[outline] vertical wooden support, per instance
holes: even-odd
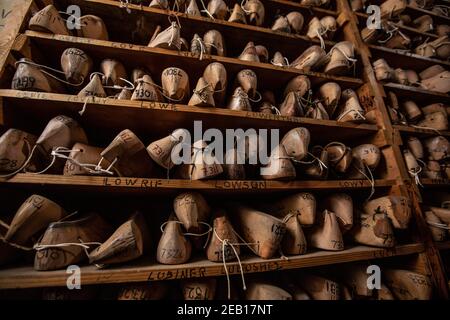
[[[23,26],[23,24],[27,19],[24,18],[29,12],[29,10],[33,3],[33,0],[0,0],[0,78],[2,77],[11,47],[17,35]]]
[[[401,139],[399,132],[393,128],[389,115],[388,110],[384,102],[385,93],[382,86],[377,82],[370,60],[371,55],[368,47],[362,40],[358,26],[358,21],[356,17],[353,13],[347,0],[337,0],[338,9],[342,16],[341,20],[345,22],[344,28],[345,39],[354,43],[355,47],[360,55],[364,69],[364,78],[367,83],[358,90],[358,95],[366,112],[375,109],[376,118],[378,127],[385,132],[383,132],[389,145],[381,149],[386,160],[386,178],[397,180],[396,192],[400,194],[406,195],[411,199],[413,211],[418,233],[416,240],[425,243],[425,252],[419,255],[416,263],[423,264],[421,268],[427,272],[431,277],[439,298],[449,299],[448,283],[442,263],[439,252],[432,238],[426,221],[420,207],[420,193],[416,185],[413,185],[405,164],[402,153],[399,146]]]

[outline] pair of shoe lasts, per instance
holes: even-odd
[[[372,176],[374,171],[376,170],[381,160],[381,153],[380,149],[376,146],[372,144],[362,144],[352,149],[352,161],[349,169],[346,173],[346,179],[368,179],[368,176]]]
[[[184,51],[188,51],[189,47],[188,42],[183,38],[180,35],[181,26],[175,21],[171,21],[171,25],[167,28],[163,30],[160,25],[157,26],[148,44],[148,47],[153,48],[159,48],[171,50]]]
[[[229,22],[235,22],[247,24],[246,14],[248,17],[248,23],[253,25],[260,26],[263,24],[265,15],[265,9],[263,3],[258,0],[247,0],[240,5],[236,3],[234,6],[228,19]],[[226,3],[222,0],[210,0],[206,8],[207,16],[216,19],[225,20],[229,11]],[[201,12],[195,0],[190,0],[188,5],[186,6],[185,13],[196,16],[201,16]]]
[[[296,176],[296,171],[293,162],[297,161],[301,161],[307,156],[310,139],[310,134],[308,129],[300,127],[291,130],[285,135],[279,145],[271,153],[268,164],[263,168],[264,172],[261,173],[262,178],[268,180],[293,180]]]
[[[428,160],[441,161],[446,160],[450,158],[450,143],[446,137],[440,136],[436,136],[434,137],[428,138],[423,141],[423,145],[424,145],[428,155]]]
[[[104,59],[100,64],[100,72],[95,72],[90,75],[88,84],[78,92],[78,97],[82,98],[91,97],[106,97],[109,95],[115,95],[116,98],[121,99],[128,100],[131,98],[131,94],[134,87],[127,79],[127,72],[123,64],[119,61],[115,59]],[[123,85],[127,84],[129,85],[124,87]]]
[[[392,49],[409,50],[412,40],[408,35],[402,32],[398,28],[398,26],[388,21],[381,21],[381,29],[369,29],[368,27],[364,28],[361,32],[361,36],[364,42],[370,44],[374,44],[386,47]]]
[[[267,48],[261,45],[255,45],[253,41],[252,43],[251,41],[247,43],[247,44],[240,55],[238,57],[239,60],[255,62],[268,63],[269,59],[269,54]]]
[[[208,145],[204,140],[199,140],[194,142],[191,149],[191,163],[184,163],[177,167],[177,169],[175,173],[175,177],[179,179],[196,180],[201,180],[210,179],[219,175],[223,173],[224,170],[223,167],[215,157],[207,151]]]
[[[322,47],[324,47],[324,39],[332,40],[335,33],[337,29],[337,23],[335,18],[331,16],[325,16],[320,19],[316,17],[313,17],[308,24],[307,32],[306,35],[311,39],[318,38],[321,42]]]
[[[445,69],[440,65],[434,65],[425,69],[419,73],[420,80],[420,84],[423,88],[428,90],[441,92],[444,93],[450,91],[450,82],[447,80],[450,76],[450,72]]]
[[[200,57],[204,54],[223,56],[226,56],[226,48],[224,39],[222,35],[219,31],[215,30],[209,30],[204,34],[203,39],[197,34],[194,34],[193,38],[191,42],[190,51],[192,53],[196,56]]]
[[[401,84],[406,85],[419,85],[419,75],[415,71],[410,69],[406,70],[399,68],[395,69],[391,68],[385,59],[380,59],[376,60],[373,64],[374,71],[376,76],[377,80],[382,81],[393,80]]]
[[[211,213],[211,209],[202,195],[195,192],[187,192],[179,195],[174,199],[173,204],[174,214],[171,215],[166,223],[157,248],[157,261],[163,264],[181,264],[187,262],[190,258],[192,250],[192,242],[197,248],[202,240],[201,236],[195,236],[192,234],[199,234],[205,231],[205,226],[209,219]],[[223,235],[222,230],[226,229],[229,225],[224,225],[220,226],[221,222],[217,220],[218,226],[214,221],[214,226],[218,228],[218,234]],[[228,223],[225,215],[222,211],[218,210],[214,212],[213,219],[223,216],[225,220],[224,224]],[[208,246],[208,258],[213,261],[216,251],[209,253],[210,250]],[[183,230],[192,235],[192,241],[187,238]],[[208,245],[213,247],[213,237],[211,241]]]
[[[74,119],[60,115],[50,120],[45,128],[39,137],[17,129],[10,129],[3,134],[0,138],[0,158],[7,159],[1,167],[0,171],[6,174],[4,177],[10,176],[20,172],[24,169],[35,170],[39,169],[51,162],[53,149],[68,149],[78,142],[87,144],[87,138],[84,131]],[[62,169],[64,162],[59,161],[55,161],[52,167],[56,170]]]
[[[206,10],[208,18],[216,19],[225,20],[229,11],[227,4],[222,0],[210,0],[207,5]],[[184,9],[185,13],[196,16],[201,16],[201,12],[195,0],[190,0],[187,5],[187,1],[183,1],[185,9]],[[233,19],[231,20],[240,20],[242,23],[242,18],[245,24],[245,13],[240,6],[232,11],[237,11],[232,13]],[[183,10],[183,8],[179,9]]]
[[[166,99],[176,103],[185,103],[189,97],[190,88],[189,83],[189,76],[184,70],[174,67],[164,69],[161,75],[161,87],[155,84],[148,71],[144,69],[137,69],[133,70],[133,81],[135,86],[135,90],[130,98],[136,101],[147,101],[162,102]]]
[[[446,70],[432,77],[427,79],[420,82],[421,87],[427,90],[442,93],[446,93],[450,92],[450,71]]]
[[[69,220],[63,219],[60,221],[51,223],[46,230],[41,240],[35,246],[36,252],[34,264],[34,269],[40,271],[44,271],[62,269],[70,265],[82,263],[88,256],[87,251],[95,244],[100,243],[105,241],[111,233],[111,227],[105,222],[101,216],[96,213],[88,213],[75,220]]]
[[[32,195],[25,200],[16,212],[4,235],[2,235],[2,242],[0,246],[3,252],[10,249],[9,242],[13,246],[33,246],[35,241],[39,238],[48,226],[50,224],[54,222],[59,221],[67,216],[67,212],[60,206],[56,203],[40,195]]]
[[[345,266],[339,270],[339,280],[345,285],[345,289],[350,288],[350,297],[374,298],[377,300],[393,300],[397,299],[404,300],[422,299],[426,300],[431,298],[431,283],[429,277],[411,271],[398,269],[383,269],[383,280],[380,289],[374,290],[368,288],[367,283],[367,264],[357,264],[345,265]]]
[[[227,74],[223,65],[219,63],[211,63],[205,70],[202,78],[200,78],[188,105],[207,107],[215,107],[215,98],[217,97],[220,103],[224,99],[227,82]],[[243,111],[252,111],[250,100],[255,98],[257,94],[257,77],[254,71],[248,69],[244,69],[237,74],[234,85],[234,92],[228,104],[227,108],[232,110]]]
[[[415,49],[415,53],[422,56],[429,57],[436,57],[445,60],[450,57],[450,41],[448,36],[444,35],[435,40],[430,42],[426,42],[422,44]]]
[[[270,259],[278,252],[281,247],[286,231],[286,223],[276,217],[255,209],[242,205],[235,204],[230,206],[229,211],[229,216],[237,232],[253,253],[264,259]]]
[[[408,139],[408,148],[403,151],[403,154],[408,171],[416,180],[418,184],[419,173],[428,178],[433,179],[443,179],[445,175],[447,178],[450,177],[450,172],[448,164],[441,164],[440,162],[445,161],[448,157],[448,153],[450,150],[450,146],[448,140],[441,136],[438,136],[425,140],[425,145],[428,155],[428,162],[425,164],[423,160],[425,159],[424,148],[420,141],[416,138],[412,138]],[[418,160],[419,160],[426,165],[423,167],[419,165]]]
[[[422,33],[433,32],[435,29],[433,22],[433,18],[429,15],[424,15],[417,18],[412,21],[412,25],[418,30]]]
[[[368,173],[368,170],[373,171],[377,168],[381,160],[381,152],[377,146],[370,144],[366,144],[360,145],[352,149],[339,142],[332,142],[327,145],[324,148],[328,155],[328,162],[335,172],[339,174],[345,173],[348,179],[364,179]]]
[[[263,208],[275,216],[283,220],[286,225],[286,233],[283,239],[282,248],[284,253],[295,255],[306,253],[306,243],[302,228],[312,226],[312,228],[305,230],[307,242],[310,246],[325,250],[344,250],[344,244],[342,235],[353,227],[353,199],[346,194],[342,193],[332,194],[325,199],[323,207],[327,209],[317,215],[316,210],[316,201],[313,195],[309,193],[299,193],[282,199],[271,204],[264,205]]]
[[[207,152],[205,152],[207,145],[204,141],[198,140],[191,146],[191,163],[178,166],[175,175],[179,178],[183,179],[196,180],[206,179],[214,177],[223,173],[224,169],[222,165]],[[148,155],[159,165],[163,168],[170,170],[175,166],[171,158],[172,152],[176,151],[175,148],[181,144],[185,139],[185,134],[184,130],[180,129],[175,131],[170,135],[168,136],[153,142],[147,148]]]
[[[353,238],[357,243],[379,247],[393,247],[395,244],[394,233],[394,229],[407,229],[411,216],[411,203],[406,197],[400,196],[387,196],[372,200],[364,205],[364,213],[359,212],[358,221],[351,232]]]
[[[336,85],[330,85],[331,88],[326,88],[329,90],[327,95],[322,90],[321,96],[325,97],[330,96],[332,101],[328,103],[325,101],[326,105],[328,104],[327,109],[332,111],[334,107],[335,120],[339,122],[354,122],[358,123],[370,120],[366,118],[367,114],[361,105],[357,93],[352,89],[347,89],[342,91],[340,96],[341,100],[337,100],[338,94],[338,90]],[[340,101],[340,107],[338,104]]]
[[[383,274],[384,282],[390,290],[395,298],[399,300],[430,300],[432,296],[433,288],[431,280],[428,276],[408,270],[396,269],[383,269]]]
[[[257,76],[255,72],[249,69],[244,69],[239,72],[236,77],[234,84],[235,88],[233,94],[228,103],[227,108],[231,110],[242,111],[252,111],[251,101],[256,101],[253,99],[256,99],[258,94],[257,88],[258,84]]]
[[[430,207],[425,213],[426,220],[428,224],[434,241],[440,242],[441,241],[445,241],[450,234],[450,208],[441,207],[443,208],[435,207]]]
[[[109,265],[127,262],[138,258],[145,254],[148,251],[150,243],[150,238],[148,228],[145,219],[141,213],[138,212],[134,214],[117,229],[108,239],[95,249],[89,253],[89,262],[92,264]]]
[[[293,195],[282,198],[274,202],[258,205],[263,211],[272,213],[271,214],[284,222],[286,226],[286,232],[283,238],[281,245],[282,252],[289,255],[298,255],[306,253],[307,249],[307,242],[302,228],[311,226],[315,223],[316,215],[316,200],[313,194],[307,193],[298,193]]]
[[[154,166],[150,156],[141,140],[130,130],[126,129],[119,133],[107,147],[103,149],[87,145],[87,143],[78,143],[74,144],[65,165],[64,170],[64,175],[81,175],[116,174],[127,177],[150,177],[154,172]]]
[[[264,22],[265,14],[265,10],[264,6],[262,2],[258,0],[246,0],[243,6],[242,6],[237,3],[234,6],[230,16],[228,20],[230,22],[235,22],[240,23],[247,24],[247,20],[246,16],[248,15],[248,23],[254,25],[258,26],[262,26]],[[211,2],[216,2],[212,0]]]
[[[321,70],[325,73],[336,75],[346,75],[356,61],[354,58],[354,47],[352,43],[348,41],[342,41],[333,46],[327,54],[320,46],[312,46],[306,50],[296,59],[291,63],[291,67],[304,71]]]
[[[307,235],[308,243],[313,247],[325,250],[338,251],[344,249],[343,235],[353,227],[353,201],[351,197],[344,193],[336,193],[325,198],[322,208],[325,208],[322,212],[318,214],[315,223],[312,228],[307,231]]]
[[[436,130],[444,130],[444,131],[449,129],[448,116],[447,110],[446,106],[441,103],[435,103],[422,108],[421,111],[423,114],[423,120],[418,121],[417,125],[423,127],[432,128]]]
[[[60,93],[65,91],[64,83],[68,83],[75,87],[82,85],[88,77],[92,70],[93,62],[91,58],[82,50],[75,48],[68,48],[63,53],[61,57],[60,64],[62,69],[61,73],[65,75],[65,79],[60,79],[49,71],[49,68],[43,65],[37,64],[27,58],[23,58],[19,60],[16,71],[13,77],[11,88],[17,90],[29,91],[48,92]]]
[[[88,145],[84,143],[75,143],[71,150],[65,163],[63,174],[68,176],[81,175],[100,175],[111,174],[130,177],[149,177],[154,173],[152,161],[147,151],[145,146],[133,132],[127,129],[118,134],[106,149]]]
[[[60,15],[58,11],[54,6],[50,4],[32,16],[28,26],[30,30],[55,34],[66,35],[71,35],[70,31],[67,28],[66,22]],[[92,15],[85,15],[77,19],[76,23],[79,24],[79,28],[76,28],[76,35],[79,37],[89,38],[99,40],[103,40],[107,41],[109,38],[107,29],[105,24],[100,17]]]
[[[317,96],[317,100],[311,100],[311,97],[303,98],[308,91],[310,96],[311,81],[305,76],[301,75],[292,79],[288,84],[284,92],[284,100],[279,106],[280,115],[287,116],[304,116],[317,119],[328,119],[334,116],[335,111],[338,106],[341,96],[341,88],[337,83],[331,82],[327,82],[320,87]],[[276,104],[274,94],[270,91],[263,92],[262,99],[263,102],[258,111],[266,113],[274,113],[275,108],[273,106]]]
[[[426,164],[422,170],[422,175],[430,179],[448,179],[449,175],[448,176],[449,171],[448,169],[450,165],[446,164],[441,164],[437,161],[429,160]]]
[[[202,79],[209,85],[208,90],[212,90],[212,98],[216,106],[223,106],[225,101],[226,92],[227,84],[227,72],[225,68],[221,63],[217,62],[213,62],[206,67],[203,73]],[[201,81],[200,79],[195,90],[202,90]],[[194,99],[193,95],[190,100]]]
[[[271,28],[272,30],[277,31],[289,33],[299,34],[301,31],[303,27],[304,23],[304,19],[303,15],[299,12],[293,11],[284,16],[281,15],[276,19]]]
[[[418,163],[418,161],[424,162],[425,158],[425,150],[423,145],[421,141],[416,137],[408,137],[407,143],[407,147],[404,151],[404,156],[407,167],[410,173],[417,173],[421,171],[421,167]],[[438,161],[432,159],[437,155],[433,151],[432,158],[428,160],[428,163],[425,168],[422,168],[423,174],[429,178],[436,179],[442,177],[440,165]],[[445,150],[447,144],[444,139],[438,138],[432,138],[428,141],[428,145],[431,146],[432,150],[436,148],[435,144],[442,146]],[[436,156],[441,160],[446,160],[439,154]],[[443,164],[445,174],[447,174],[445,164]]]

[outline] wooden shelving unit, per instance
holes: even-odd
[[[281,0],[262,0],[266,8],[266,21],[262,27],[241,24],[130,4],[128,13],[117,0],[26,0],[30,9],[8,50],[9,54],[0,72],[0,128],[18,127],[38,133],[48,120],[61,113],[76,118],[99,145],[109,141],[120,130],[129,128],[145,139],[166,136],[172,129],[191,127],[194,120],[202,120],[205,127],[224,129],[231,128],[279,129],[282,133],[299,126],[308,128],[315,143],[321,144],[333,141],[346,141],[350,144],[373,143],[380,147],[383,155],[383,172],[377,174],[374,187],[378,193],[411,196],[414,208],[414,238],[411,244],[400,244],[390,250],[361,246],[349,247],[342,251],[316,251],[286,259],[277,258],[266,260],[254,257],[243,257],[242,263],[245,273],[251,273],[315,267],[350,262],[409,256],[417,260],[418,270],[424,270],[433,280],[437,297],[448,298],[448,290],[438,251],[449,247],[449,243],[433,244],[421,211],[417,191],[406,170],[399,146],[402,135],[413,134],[426,136],[434,134],[430,130],[401,126],[392,126],[383,98],[387,90],[429,103],[450,101],[447,95],[391,83],[379,84],[374,76],[370,60],[376,58],[399,59],[400,66],[419,66],[424,68],[436,63],[448,67],[450,63],[422,57],[377,46],[366,46],[359,37],[358,24],[365,18],[364,14],[352,13],[347,0],[335,0],[331,9],[307,8],[291,1]],[[351,88],[357,91],[362,105],[368,110],[376,110],[376,124],[360,124],[263,114],[256,112],[241,112],[220,108],[200,108],[180,104],[128,101],[98,98],[88,100],[84,117],[77,115],[87,101],[77,97],[73,92],[49,93],[24,92],[9,89],[14,63],[23,56],[57,68],[61,54],[68,47],[83,49],[96,63],[105,57],[120,59],[129,68],[146,66],[156,80],[166,67],[188,68],[192,89],[208,63],[217,61],[223,64],[227,70],[229,82],[233,82],[239,70],[249,68],[257,74],[259,92],[268,89],[281,93],[288,81],[299,74],[308,76],[314,88],[328,81],[336,82],[344,89]],[[352,193],[366,193],[372,187],[367,180],[283,181],[264,181],[258,180],[236,181],[221,180],[195,181],[159,178],[69,177],[58,175],[19,174],[9,179],[0,179],[1,192],[39,190],[81,193],[166,196],[186,190],[195,190],[224,197],[248,194],[258,195],[281,194],[298,191],[328,192],[346,190]],[[291,61],[312,45],[320,45],[320,40],[312,40],[305,36],[272,31],[270,27],[275,15],[296,10],[305,16],[305,26],[313,16],[334,16],[340,24],[334,41],[324,41],[328,51],[337,41],[348,40],[356,44],[358,61],[355,74],[348,76],[334,76],[319,72],[305,72],[289,67],[278,67],[270,64],[243,61],[236,58],[249,41],[266,46],[272,56],[279,50]],[[170,266],[158,264],[147,257],[134,262],[112,268],[98,269],[94,266],[82,266],[82,284],[91,285],[220,276],[225,275],[224,264],[211,262],[199,257],[186,264]],[[53,35],[27,30],[27,21],[32,11],[42,8],[44,3],[54,3],[61,7],[73,4],[79,5],[84,14],[95,14],[104,18],[111,36],[109,42],[71,36]],[[196,32],[202,36],[207,30],[216,29],[223,34],[228,51],[227,57],[204,55],[202,60],[185,51],[175,51],[147,47],[148,39],[132,36],[137,22],[146,20],[151,31],[158,25],[168,28],[170,16],[177,16],[182,26],[182,36],[189,41]],[[20,289],[65,286],[67,278],[65,270],[38,272],[29,266],[10,266],[0,270],[0,289]],[[448,186],[448,181],[429,181],[423,180],[425,187]],[[226,263],[230,274],[239,274],[238,263]],[[405,32],[417,34],[417,29],[402,27]],[[420,14],[418,9],[408,7],[408,12]],[[236,1],[226,0],[230,7]]]

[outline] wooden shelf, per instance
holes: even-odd
[[[15,186],[29,186],[35,189],[40,187],[55,188],[59,189],[64,188],[76,189],[79,192],[83,191],[88,192],[92,190],[107,192],[116,192],[125,193],[127,192],[153,194],[160,192],[177,192],[185,189],[216,193],[237,193],[241,194],[245,192],[251,193],[256,192],[264,193],[301,190],[350,190],[369,189],[371,186],[367,180],[327,180],[323,181],[307,180],[284,181],[252,180],[241,181],[237,180],[214,180],[196,181],[172,179],[143,178],[107,177],[48,175],[44,174],[40,175],[26,173],[22,174],[18,174],[8,180],[4,179],[0,179],[0,186],[12,187]],[[395,185],[395,180],[375,180],[375,187],[390,187]]]
[[[424,187],[450,187],[450,180],[448,179],[437,179],[421,178],[420,180]],[[425,192],[426,192],[426,190],[422,190]]]
[[[426,105],[434,103],[445,103],[450,101],[450,95],[442,93],[430,91],[417,87],[408,86],[395,83],[384,83],[383,85],[385,91],[393,91],[400,99],[404,98],[405,99],[411,99],[420,105]]]
[[[301,126],[309,129],[315,143],[327,143],[333,140],[349,140],[373,136],[377,133],[377,126],[369,124],[358,124],[328,120],[320,120],[305,118],[271,115],[255,112],[236,111],[222,108],[205,108],[167,103],[146,102],[100,98],[95,98],[94,102],[89,101],[85,114],[81,118],[78,113],[83,107],[85,100],[72,95],[45,93],[28,92],[12,90],[0,90],[0,95],[3,99],[3,116],[6,127],[18,127],[39,132],[46,121],[60,114],[64,114],[79,119],[86,128],[95,128],[93,135],[101,137],[105,130],[115,132],[121,128],[128,128],[146,136],[151,134],[163,136],[179,128],[185,128],[189,130],[195,120],[201,120],[204,129],[211,128],[225,129],[234,128],[238,123],[240,128],[267,129],[279,129],[282,134],[293,128]],[[35,121],[36,118],[42,119],[40,123]]]
[[[423,70],[433,65],[437,64],[441,65],[445,68],[450,68],[450,62],[434,58],[425,57],[411,52],[405,52],[405,50],[396,49],[392,49],[380,46],[374,45],[368,45],[371,52],[372,62],[373,62],[381,58],[385,59],[391,67],[406,69]]]
[[[439,250],[449,250],[450,248],[450,241],[447,241],[443,242],[435,242],[436,246],[438,249]]]
[[[271,30],[271,26],[274,21],[276,9],[289,12],[286,8],[293,10],[301,9],[305,16],[305,27],[309,20],[306,8],[302,6],[298,7],[290,5],[286,7],[286,1],[277,2],[267,1],[266,16],[264,27],[229,22],[224,20],[212,19],[206,16],[198,17],[174,11],[157,9],[131,4],[127,7],[132,11],[129,15],[118,1],[104,0],[62,0],[62,8],[74,3],[81,7],[83,14],[95,14],[103,17],[113,41],[124,42],[131,42],[131,36],[136,27],[136,23],[140,17],[148,18],[145,28],[149,28],[145,39],[141,39],[139,44],[147,44],[156,26],[160,25],[164,28],[169,26],[169,15],[178,16],[181,26],[181,34],[189,43],[196,32],[201,36],[208,30],[213,29],[220,31],[225,39],[225,44],[230,43],[227,47],[233,56],[238,56],[249,41],[266,46],[272,58],[275,51],[280,51],[292,61],[306,49],[313,44],[320,45],[320,41],[316,39],[310,39],[305,34],[299,35]],[[327,48],[333,46],[336,42],[326,41]],[[329,11],[318,11],[323,15],[330,13]]]
[[[434,130],[429,129],[413,127],[405,125],[393,125],[394,129],[398,130],[402,133],[409,134],[417,136],[425,137],[430,136],[435,136],[439,133]],[[447,137],[450,137],[450,131],[439,131],[440,135]]]
[[[160,75],[165,68],[169,67],[190,68],[189,75],[192,89],[194,88],[198,79],[203,73],[204,68],[212,62],[220,62],[227,68],[228,80],[232,83],[236,74],[244,68],[251,68],[258,76],[258,86],[260,91],[266,89],[283,92],[287,82],[295,76],[302,74],[309,77],[313,86],[319,85],[325,82],[332,81],[338,82],[343,87],[357,88],[364,83],[361,79],[342,76],[335,76],[317,72],[304,72],[294,68],[288,68],[276,66],[266,63],[244,61],[234,58],[205,55],[203,60],[192,56],[191,52],[175,51],[130,44],[59,35],[54,35],[31,31],[26,31],[25,35],[31,41],[32,51],[40,52],[45,48],[46,63],[58,66],[62,52],[69,47],[76,47],[86,52],[97,63],[106,58],[115,58],[123,61],[129,69],[136,67],[147,66],[155,81],[159,80]],[[26,40],[20,38],[21,42]]]
[[[87,285],[113,283],[143,282],[151,281],[216,276],[223,276],[225,272],[222,264],[203,260],[197,260],[191,263],[180,265],[162,265],[149,262],[142,262],[127,266],[121,266],[98,270],[95,266],[81,267],[81,285]],[[303,268],[356,261],[414,254],[422,252],[424,248],[422,244],[399,245],[393,250],[359,246],[336,252],[319,251],[297,256],[292,256],[287,260],[278,258],[266,260],[254,257],[242,260],[242,265],[245,273],[251,273]],[[67,276],[66,270],[50,271],[36,271],[30,266],[0,270],[0,289],[28,288],[39,287],[66,286]],[[240,274],[238,262],[226,263],[230,274]]]

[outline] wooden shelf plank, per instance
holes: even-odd
[[[95,266],[81,267],[81,285],[87,285],[113,283],[124,283],[179,279],[215,276],[222,276],[226,273],[222,264],[203,260],[199,260],[181,265],[162,265],[149,262],[140,262],[127,266],[121,266],[97,270]],[[328,251],[319,251],[297,256],[292,256],[287,260],[278,258],[266,260],[255,257],[242,260],[243,269],[245,273],[252,273],[302,268],[333,264],[414,254],[425,250],[422,244],[408,244],[399,246],[391,250],[362,246],[358,246],[341,251],[334,252]],[[43,272],[33,270],[31,266],[0,270],[0,289],[26,288],[60,286],[66,286],[67,276],[66,270],[50,271]],[[240,274],[238,262],[226,263],[230,274]]]
[[[307,15],[308,10],[303,6],[286,6],[286,0],[279,3],[267,2],[265,25],[261,27],[245,24],[235,23],[217,19],[212,19],[207,16],[198,17],[174,11],[164,10],[131,4],[127,7],[131,10],[131,14],[126,14],[125,10],[118,1],[104,0],[63,0],[62,7],[75,3],[81,7],[83,14],[95,14],[103,17],[112,37],[115,41],[130,42],[132,32],[137,20],[142,16],[147,17],[146,29],[150,26],[151,32],[158,24],[164,28],[169,26],[168,15],[177,16],[182,27],[181,34],[189,43],[195,33],[201,35],[209,29],[214,29],[221,32],[227,43],[234,43],[227,48],[236,56],[243,50],[247,42],[251,41],[266,46],[272,56],[276,51],[280,51],[291,59],[296,59],[290,54],[299,54],[312,44],[320,45],[320,41],[316,39],[311,39],[304,35],[299,35],[271,30],[271,25],[274,21],[276,10],[287,10],[299,10],[305,14],[305,27],[309,21],[308,17],[312,14]],[[336,42],[326,41],[327,48],[333,46]],[[316,11],[320,16],[328,12]],[[126,21],[127,26],[123,26],[122,21]]]
[[[437,179],[421,178],[421,183],[426,187],[450,187],[450,180],[448,179]]]
[[[221,108],[203,108],[176,104],[148,102],[102,98],[96,98],[88,103],[86,112],[81,119],[87,126],[91,125],[95,128],[105,128],[115,131],[119,128],[127,128],[139,132],[150,131],[164,134],[179,128],[191,128],[194,120],[202,120],[202,125],[204,129],[215,127],[221,129],[234,128],[238,124],[241,129],[279,129],[282,133],[299,126],[308,128],[314,137],[314,142],[319,142],[319,137],[328,143],[332,139],[344,140],[353,138],[370,136],[376,134],[377,126],[369,124],[359,124],[329,120],[319,120],[307,118],[281,116],[256,112],[237,111]],[[23,123],[24,114],[27,119],[33,119],[37,116],[44,121],[62,113],[79,118],[78,112],[83,108],[85,100],[72,95],[45,93],[28,92],[5,89],[0,91],[0,95],[4,100],[5,125],[12,127],[22,125],[30,130],[35,128],[40,131],[40,126],[32,123]],[[153,125],[149,127],[148,122],[153,120]],[[153,119],[160,119],[154,122]]]
[[[433,136],[438,135],[438,132],[441,133],[439,134],[446,137],[450,137],[450,131],[439,131],[432,130],[430,129],[413,127],[405,125],[393,125],[394,129],[398,130],[402,133],[410,134],[418,136],[425,136],[423,137],[429,136]]]
[[[155,193],[167,191],[176,191],[182,189],[227,193],[288,191],[303,190],[341,189],[352,190],[367,189],[371,187],[370,183],[366,180],[330,180],[320,181],[310,180],[280,181],[258,180],[214,180],[196,181],[173,179],[141,178],[110,177],[78,176],[49,175],[45,174],[40,175],[26,173],[19,174],[9,179],[0,179],[0,186],[10,186],[19,185],[39,187],[68,187],[76,188],[79,192],[93,189],[106,192],[115,191],[121,192],[148,193]],[[375,180],[375,187],[390,187],[395,184],[395,180]]]
[[[383,86],[386,91],[393,91],[397,94],[399,98],[411,99],[415,101],[416,103],[426,105],[433,103],[445,103],[450,101],[450,95],[442,93],[430,91],[417,87],[408,86],[395,83],[384,83]]]
[[[316,72],[306,72],[293,68],[280,67],[265,63],[245,61],[234,58],[205,55],[202,61],[189,52],[181,51],[176,51],[137,45],[68,36],[47,34],[33,31],[26,31],[26,35],[38,49],[46,48],[46,54],[49,62],[59,61],[62,53],[67,47],[76,47],[85,51],[92,59],[100,61],[106,57],[119,59],[124,61],[128,68],[142,66],[147,66],[157,80],[163,69],[172,66],[183,68],[190,67],[189,72],[190,80],[193,87],[207,65],[212,62],[221,62],[226,68],[228,73],[229,81],[233,81],[234,75],[244,68],[250,68],[258,75],[258,85],[264,89],[279,90],[283,91],[284,87],[291,78],[301,74],[309,77],[313,86],[330,81],[336,82],[345,87],[357,88],[364,82],[360,79],[343,76],[337,76]]]
[[[450,250],[450,241],[445,241],[443,242],[435,242],[436,246],[438,249],[439,250]]]
[[[392,67],[406,69],[423,70],[432,65],[439,64],[447,68],[450,68],[450,62],[439,59],[426,57],[416,54],[412,52],[407,52],[403,50],[397,49],[392,49],[380,46],[374,45],[368,45],[372,55],[372,62],[378,59],[382,58],[386,60]]]

